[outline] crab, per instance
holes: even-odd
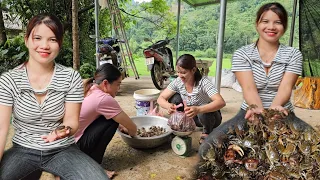
[[[149,127],[149,128],[147,131],[145,127],[141,127],[141,130],[140,127],[137,131],[137,135],[141,137],[147,137],[158,136],[162,134],[166,133],[166,129],[162,127],[158,126],[153,126]]]
[[[279,136],[273,133],[270,133],[270,134],[267,139],[269,143],[270,142],[274,142],[277,141],[278,137]]]
[[[287,180],[288,178],[283,174],[277,171],[272,171],[268,173],[267,176],[265,176],[264,180]]]
[[[70,126],[66,126],[62,125],[60,126],[58,126],[54,131],[54,132],[59,138],[63,138],[66,134],[69,129],[69,133],[72,129]]]
[[[312,143],[312,144],[316,144],[319,143],[320,139],[319,137],[320,137],[319,133],[315,131],[315,130],[310,127],[308,128],[306,128],[303,133],[302,132],[303,138],[301,138],[305,141],[308,141]]]
[[[231,139],[230,143],[233,145],[235,145],[239,147],[239,146],[251,149],[254,155],[255,153],[256,155],[256,150],[253,148],[258,147],[255,143],[256,142],[255,139],[250,136],[246,136],[244,139],[240,139],[236,138]]]
[[[288,125],[289,128],[291,133],[290,133],[289,137],[292,139],[297,140],[300,136],[300,132],[298,128],[297,129],[297,125],[291,122],[289,122]]]
[[[314,177],[313,172],[316,172],[314,168],[314,165],[316,165],[316,163],[314,163],[314,161],[309,158],[304,158],[300,164],[299,166],[299,170],[301,171],[303,177],[305,177],[302,179],[315,179],[311,177]]]
[[[262,114],[264,118],[270,120],[268,121],[272,121],[280,119],[283,119],[287,116],[284,113],[278,110],[274,109],[266,109],[268,110],[264,110],[262,113]]]
[[[281,164],[288,170],[290,171],[288,172],[298,171],[296,170],[300,169],[300,163],[302,159],[302,155],[298,153],[296,153],[291,155],[290,156],[290,157],[286,159],[282,158],[281,159]]]
[[[244,121],[244,123],[234,124],[229,127],[229,132],[222,131],[211,143],[213,151],[205,155],[206,157],[209,171],[208,173],[215,179],[259,179],[270,180],[277,179],[281,180],[292,179],[312,179],[312,177],[320,177],[320,134],[316,132],[312,127],[305,126],[305,124],[298,121],[294,120],[290,114],[284,118],[283,114],[277,110],[265,109],[262,114],[255,114],[256,121]],[[216,146],[218,141],[221,141],[218,147]]]
[[[299,149],[303,155],[304,154],[305,156],[309,156],[311,153],[312,147],[310,143],[311,142],[305,141],[299,141],[298,144]]]
[[[309,170],[305,171],[302,171],[302,175],[303,179],[310,180],[314,180],[315,178],[311,171]]]
[[[201,168],[205,167],[209,168],[207,167],[212,167],[216,165],[216,160],[215,162],[216,156],[215,150],[213,146],[213,144],[212,146],[209,142],[208,144],[210,147],[207,151],[205,155],[201,154],[203,155],[201,155],[202,159],[206,162],[199,167]]]
[[[249,177],[249,172],[246,168],[240,167],[241,168],[237,169],[236,174],[237,172],[237,175],[241,177],[243,179],[245,179]]]
[[[238,137],[243,138],[243,137],[245,133],[244,129],[238,126],[235,126],[235,132]]]
[[[281,159],[281,161],[288,161],[291,154],[292,155],[296,150],[296,145],[295,145],[291,143],[287,143],[287,145],[286,146],[280,143],[278,143],[278,149],[280,153]]]
[[[236,163],[241,164],[243,163],[242,160],[236,159],[236,153],[237,153],[242,157],[244,155],[244,151],[237,145],[232,144],[231,146],[230,144],[224,155],[224,161],[226,165],[227,165],[231,164],[235,162]]]
[[[312,154],[311,156],[312,160],[313,158],[319,167],[320,167],[320,153],[318,152],[316,152]]]
[[[244,164],[246,169],[249,171],[256,171],[258,167],[259,161],[258,159],[253,158],[249,158],[245,160],[244,159]]]
[[[298,179],[302,179],[302,175],[299,171],[295,170],[289,170],[291,171],[287,171],[287,173],[291,178]]]
[[[279,161],[279,155],[276,149],[273,147],[272,146],[270,143],[267,143],[265,147],[266,154],[269,161],[271,165],[272,168],[275,164],[276,163]]]

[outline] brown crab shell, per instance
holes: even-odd
[[[247,158],[249,159],[246,159],[244,163],[245,167],[248,171],[256,171],[259,163],[259,160],[257,159],[251,158]]]

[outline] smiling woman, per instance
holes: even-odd
[[[25,37],[26,46],[29,51],[29,60],[25,65],[29,79],[30,84],[36,94],[43,94],[46,92],[46,88],[49,84],[49,83],[54,71],[54,60],[58,54],[60,49],[60,45],[57,40],[55,35],[48,26],[44,24],[40,24],[34,28],[32,32],[30,32],[29,36]],[[45,67],[42,72],[32,70],[32,68],[36,67],[41,65],[42,63]],[[41,105],[44,99],[43,95],[42,98],[38,97],[38,101]],[[59,39],[61,44],[62,39]]]
[[[73,134],[77,131],[81,104],[83,97],[83,87],[81,78],[78,72],[58,64],[54,61],[59,53],[63,38],[63,27],[57,16],[46,14],[41,14],[35,16],[29,21],[25,37],[25,44],[28,49],[29,54],[28,61],[4,74],[0,78],[0,175],[0,179],[39,179],[42,171],[46,171],[51,173],[64,179],[91,179],[93,176],[96,179],[109,179],[101,168],[96,162],[79,150],[75,144],[75,140]],[[9,126],[11,114],[12,116],[12,123],[15,130],[15,134],[13,138],[13,147],[4,152],[4,147]]]
[[[199,70],[196,65],[196,60],[192,55],[188,54],[184,54],[177,59],[176,66],[178,77],[170,83],[166,89],[161,93],[157,101],[159,105],[167,110],[169,115],[177,111],[184,111],[185,115],[191,119],[194,120],[197,126],[203,126],[203,132],[199,142],[201,143],[209,133],[211,133],[215,128],[219,126],[222,120],[220,109],[225,106],[225,102],[215,87],[210,80],[206,77],[201,75]],[[183,107],[178,107],[177,105],[183,102]]]
[[[216,129],[210,133],[205,143],[202,144],[199,150],[200,157],[204,157],[212,146],[219,146],[226,142],[225,135],[236,128],[244,127],[247,120],[252,122],[256,114],[262,114],[266,108],[280,111],[287,115],[289,114],[293,121],[304,123],[302,120],[295,116],[290,99],[293,87],[298,77],[302,72],[302,53],[297,49],[280,44],[279,40],[283,35],[287,27],[287,12],[281,4],[277,3],[269,3],[260,7],[257,13],[256,22],[256,29],[259,35],[257,42],[240,48],[234,53],[232,60],[232,70],[235,74],[238,81],[242,87],[244,100],[241,106],[240,110],[236,116],[221,125]]]

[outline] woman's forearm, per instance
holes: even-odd
[[[236,77],[241,86],[243,93],[244,100],[245,100],[248,105],[250,105],[254,104],[258,106],[258,108],[263,108],[263,105],[258,93],[258,91],[254,80],[253,75],[251,71],[238,71],[240,72],[235,72]]]
[[[79,120],[81,105],[81,103],[65,103],[66,111],[65,110],[65,115],[63,119],[63,123],[61,123],[65,126],[69,126],[71,127],[71,131],[69,135],[72,135],[76,133],[78,129],[79,125]]]
[[[161,107],[166,109],[170,109],[170,108],[172,104],[167,101],[166,99],[161,96],[160,96],[157,101],[157,102]]]
[[[293,86],[294,86],[297,79],[298,79],[298,75],[296,74],[287,72],[287,73],[284,74],[284,77],[283,77],[277,92],[277,94],[274,99],[271,105],[271,107],[276,106],[283,106],[287,103],[289,102],[292,92]]]
[[[0,163],[4,152],[4,148],[5,149],[7,135],[9,130],[11,114],[12,114],[12,107],[8,106],[0,105],[0,139]]]
[[[271,105],[271,107],[274,106],[284,106],[285,104],[289,102],[291,96],[292,90],[292,88],[288,87],[282,87],[284,88],[279,88],[277,94],[274,99]]]
[[[6,141],[7,134],[8,132],[8,128],[2,127],[4,128],[0,128],[0,163],[2,158],[4,152]]]
[[[248,105],[250,105],[254,104],[258,106],[258,108],[263,108],[263,105],[261,100],[259,96],[257,91],[251,90],[247,90],[247,92],[244,91],[243,95],[245,100]]]
[[[125,112],[122,111],[122,112],[117,115],[113,117],[113,120],[120,124],[120,125],[124,127],[128,130],[128,134],[132,136],[135,136],[137,133],[137,127],[136,125]],[[106,119],[108,118],[105,115]]]

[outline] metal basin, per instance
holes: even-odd
[[[146,137],[140,137],[140,136],[132,138],[132,137],[117,130],[117,133],[119,133],[124,141],[125,142],[131,147],[140,149],[153,148],[159,146],[169,141],[172,131],[170,127],[167,124],[168,119],[163,117],[155,116],[133,116],[135,117],[131,117],[132,121],[137,125],[137,128],[141,128],[143,127],[147,129],[152,126],[158,126],[162,127],[166,129],[166,133],[162,134],[158,136]]]

